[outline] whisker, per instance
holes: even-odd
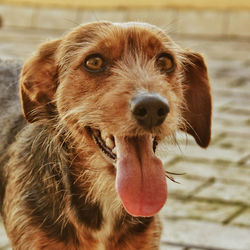
[[[170,175],[174,175],[181,176],[179,175],[184,175],[187,173],[179,173],[167,171],[165,169],[165,176],[173,182],[179,184],[181,183],[177,181],[176,181],[173,176]]]
[[[175,180],[172,176],[166,175],[167,178],[171,180],[171,181],[175,183],[180,184],[180,183]]]
[[[185,175],[187,173],[178,173],[167,171],[165,171],[166,174],[179,175]]]

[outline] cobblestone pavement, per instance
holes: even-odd
[[[164,159],[167,171],[186,174],[174,177],[180,184],[168,181],[169,197],[168,202],[161,213],[164,223],[164,230],[161,250],[250,250],[250,107],[250,41],[194,39],[182,37],[174,37],[183,45],[204,54],[208,65],[213,91],[214,109],[213,118],[212,143],[207,150],[200,149],[193,140],[183,135],[178,136],[179,146],[163,143],[157,153]],[[36,48],[37,44],[49,38],[57,37],[61,32],[30,30],[15,30],[6,28],[0,30],[0,56],[4,58],[11,58],[23,60]],[[0,225],[0,250],[8,249],[8,242],[3,229]]]

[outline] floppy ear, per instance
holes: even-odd
[[[55,60],[55,55],[58,45],[59,47],[60,40],[55,40],[44,44],[39,48],[36,54],[27,61],[25,63],[22,70],[19,83],[20,85],[20,90],[21,100],[23,111],[24,116],[28,122],[34,122],[43,119],[48,119],[53,116],[55,111],[55,107],[53,103],[53,99],[57,86],[57,66]]]
[[[211,133],[211,122],[212,102],[210,85],[207,72],[207,68],[203,58],[200,54],[191,52],[192,51],[186,51],[185,54],[188,60],[184,65],[184,87],[185,91],[184,93],[186,105],[183,111],[183,116],[185,120],[186,126],[185,131],[194,137],[197,143],[202,147],[207,147],[210,141]]]

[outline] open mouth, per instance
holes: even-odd
[[[89,128],[91,127],[87,127],[87,130],[99,148],[111,161],[115,162],[117,158],[116,153],[116,149],[114,136],[104,133],[102,134],[100,130]]]
[[[117,155],[116,154],[117,152],[115,138],[113,135],[105,133],[102,133],[100,130],[91,128],[92,127],[87,127],[87,130],[90,135],[103,154],[109,158],[109,161],[110,159],[112,163],[115,163],[117,159]],[[152,137],[152,147],[154,154],[156,150],[158,144],[157,137]]]
[[[87,130],[107,160],[113,164],[116,170],[115,181],[116,190],[126,211],[133,216],[146,217],[152,216],[158,212],[162,207],[164,205],[167,198],[167,186],[165,173],[163,165],[160,159],[154,154],[157,146],[157,138],[148,133],[144,135],[131,137],[111,135],[99,130],[88,127]]]

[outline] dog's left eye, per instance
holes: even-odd
[[[84,65],[83,65],[86,70],[92,72],[99,72],[103,70],[104,68],[104,59],[99,55],[93,54],[95,55],[91,55],[86,58],[84,62]]]
[[[163,72],[170,73],[174,71],[175,67],[174,59],[173,58],[170,54],[164,53],[162,54],[161,54],[157,57],[156,62],[156,66]]]

